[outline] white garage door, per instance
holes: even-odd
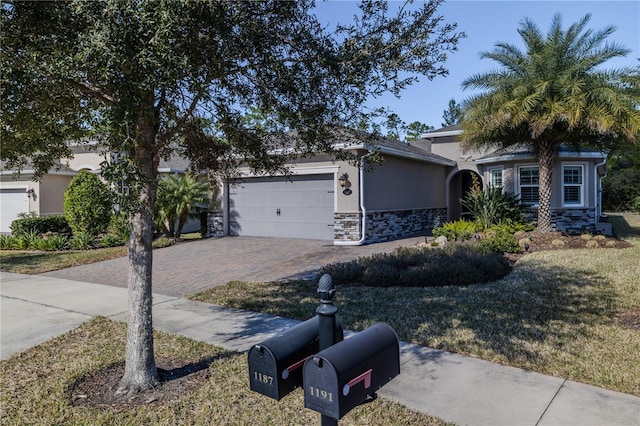
[[[261,178],[247,178],[229,187],[229,231],[231,235],[259,236],[332,240],[334,236],[334,183],[332,174],[308,175],[290,177],[290,181],[283,177]]]
[[[0,190],[0,232],[6,233],[10,232],[10,226],[13,221],[18,218],[18,213],[28,213],[29,207],[29,202],[26,190],[25,188],[13,189],[4,188]]]

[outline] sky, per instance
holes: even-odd
[[[616,27],[616,31],[608,37],[607,41],[620,43],[632,51],[626,57],[606,62],[605,68],[636,67],[640,56],[640,0],[608,1],[573,0],[567,1],[538,0],[534,1],[514,0],[451,0],[443,2],[437,13],[443,16],[445,23],[458,23],[458,31],[466,32],[466,37],[459,42],[457,51],[450,54],[445,66],[450,72],[447,77],[438,77],[431,81],[425,78],[402,93],[400,100],[391,94],[378,99],[372,99],[368,106],[373,108],[384,107],[391,109],[406,123],[417,121],[439,128],[443,121],[443,113],[448,107],[449,100],[453,98],[459,103],[469,96],[472,92],[462,90],[461,83],[470,76],[498,68],[498,63],[489,59],[480,59],[480,52],[493,50],[494,45],[499,42],[506,42],[525,48],[517,31],[523,18],[530,18],[545,35],[556,12],[561,14],[563,30],[578,21],[587,13],[591,14],[591,19],[587,25],[589,29],[599,30],[612,25]],[[324,2],[318,1],[316,7],[318,20],[330,22],[349,22],[357,11],[357,2],[348,0],[330,0]],[[400,6],[402,2],[392,0],[390,4]]]

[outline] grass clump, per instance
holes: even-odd
[[[25,352],[17,354],[0,363],[2,424],[47,424],[110,425],[116,424],[175,425],[211,424],[230,425],[269,424],[278,425],[319,423],[319,414],[304,408],[302,391],[298,389],[278,403],[249,390],[246,355],[226,351],[208,344],[165,333],[155,333],[155,351],[157,358],[166,357],[183,359],[185,364],[207,361],[209,378],[200,387],[163,403],[154,402],[123,411],[105,407],[101,409],[74,406],[70,401],[72,385],[84,377],[123,361],[126,332],[126,325],[101,318],[97,318],[76,329]],[[356,408],[339,422],[346,425],[373,424],[405,425],[446,425],[442,420],[413,412],[396,403],[379,398],[375,402]]]

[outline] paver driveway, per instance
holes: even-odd
[[[313,277],[324,264],[349,260],[375,253],[390,252],[398,246],[412,246],[419,242],[424,241],[424,237],[419,237],[361,246],[334,246],[331,241],[251,237],[227,237],[216,239],[209,239],[190,242],[154,251],[153,268],[153,293],[180,297],[226,283],[231,280],[266,281],[290,278]],[[85,282],[127,287],[128,264],[126,258],[116,259],[49,272],[42,275]]]

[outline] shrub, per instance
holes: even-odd
[[[633,210],[640,214],[640,195],[633,200],[632,206]]]
[[[481,189],[477,176],[472,174],[473,184],[470,190],[461,201],[462,205],[468,208],[469,214],[482,230],[502,221],[508,220],[517,223],[525,223],[525,218],[519,200],[518,196],[512,193],[504,191],[501,187],[493,187],[491,186]]]
[[[23,233],[16,236],[14,241],[15,241],[14,247],[18,250],[22,250],[37,249],[37,240],[41,238],[39,234],[35,231],[28,231]]]
[[[33,212],[27,215],[23,214],[22,217],[13,221],[10,226],[11,231],[14,236],[22,235],[28,233],[46,234],[50,232],[55,233],[68,233],[70,230],[69,224],[63,215],[38,216]]]
[[[68,237],[61,235],[56,234],[44,237],[40,237],[34,241],[34,248],[38,250],[49,251],[57,251],[66,249],[69,241]]]
[[[522,251],[519,242],[513,234],[501,231],[492,234],[492,235],[482,240],[478,243],[481,250],[485,250],[488,252],[493,252],[501,254],[506,253],[521,253]]]
[[[120,213],[112,215],[108,229],[108,234],[112,235],[116,238],[120,240],[122,244],[126,244],[129,238],[130,230],[130,226],[129,219],[127,215],[123,213]]]
[[[461,241],[469,239],[478,232],[478,226],[473,222],[462,219],[454,222],[446,222],[441,226],[433,229],[432,233],[435,237],[444,236],[450,241]]]
[[[70,247],[74,250],[88,250],[93,248],[94,236],[88,233],[84,233],[80,232],[73,235],[69,243]]]
[[[15,241],[16,237],[11,235],[0,235],[0,250],[13,250],[15,245]]]
[[[86,171],[82,171],[72,179],[64,195],[64,206],[65,216],[74,234],[79,233],[87,233],[93,235],[98,235],[106,230],[110,222],[113,207],[112,194],[108,186],[104,183],[93,173]]]
[[[126,240],[122,241],[124,240],[120,236],[113,234],[108,233],[102,236],[99,241],[99,246],[102,247],[112,247],[121,246],[126,244]]]
[[[502,255],[469,243],[458,243],[447,246],[443,249],[421,248],[400,248],[389,254],[378,254],[368,257],[362,257],[353,261],[328,265],[321,269],[320,274],[329,273],[337,283],[353,285],[363,285],[375,287],[418,287],[477,284],[496,280],[509,273],[510,267]]]

